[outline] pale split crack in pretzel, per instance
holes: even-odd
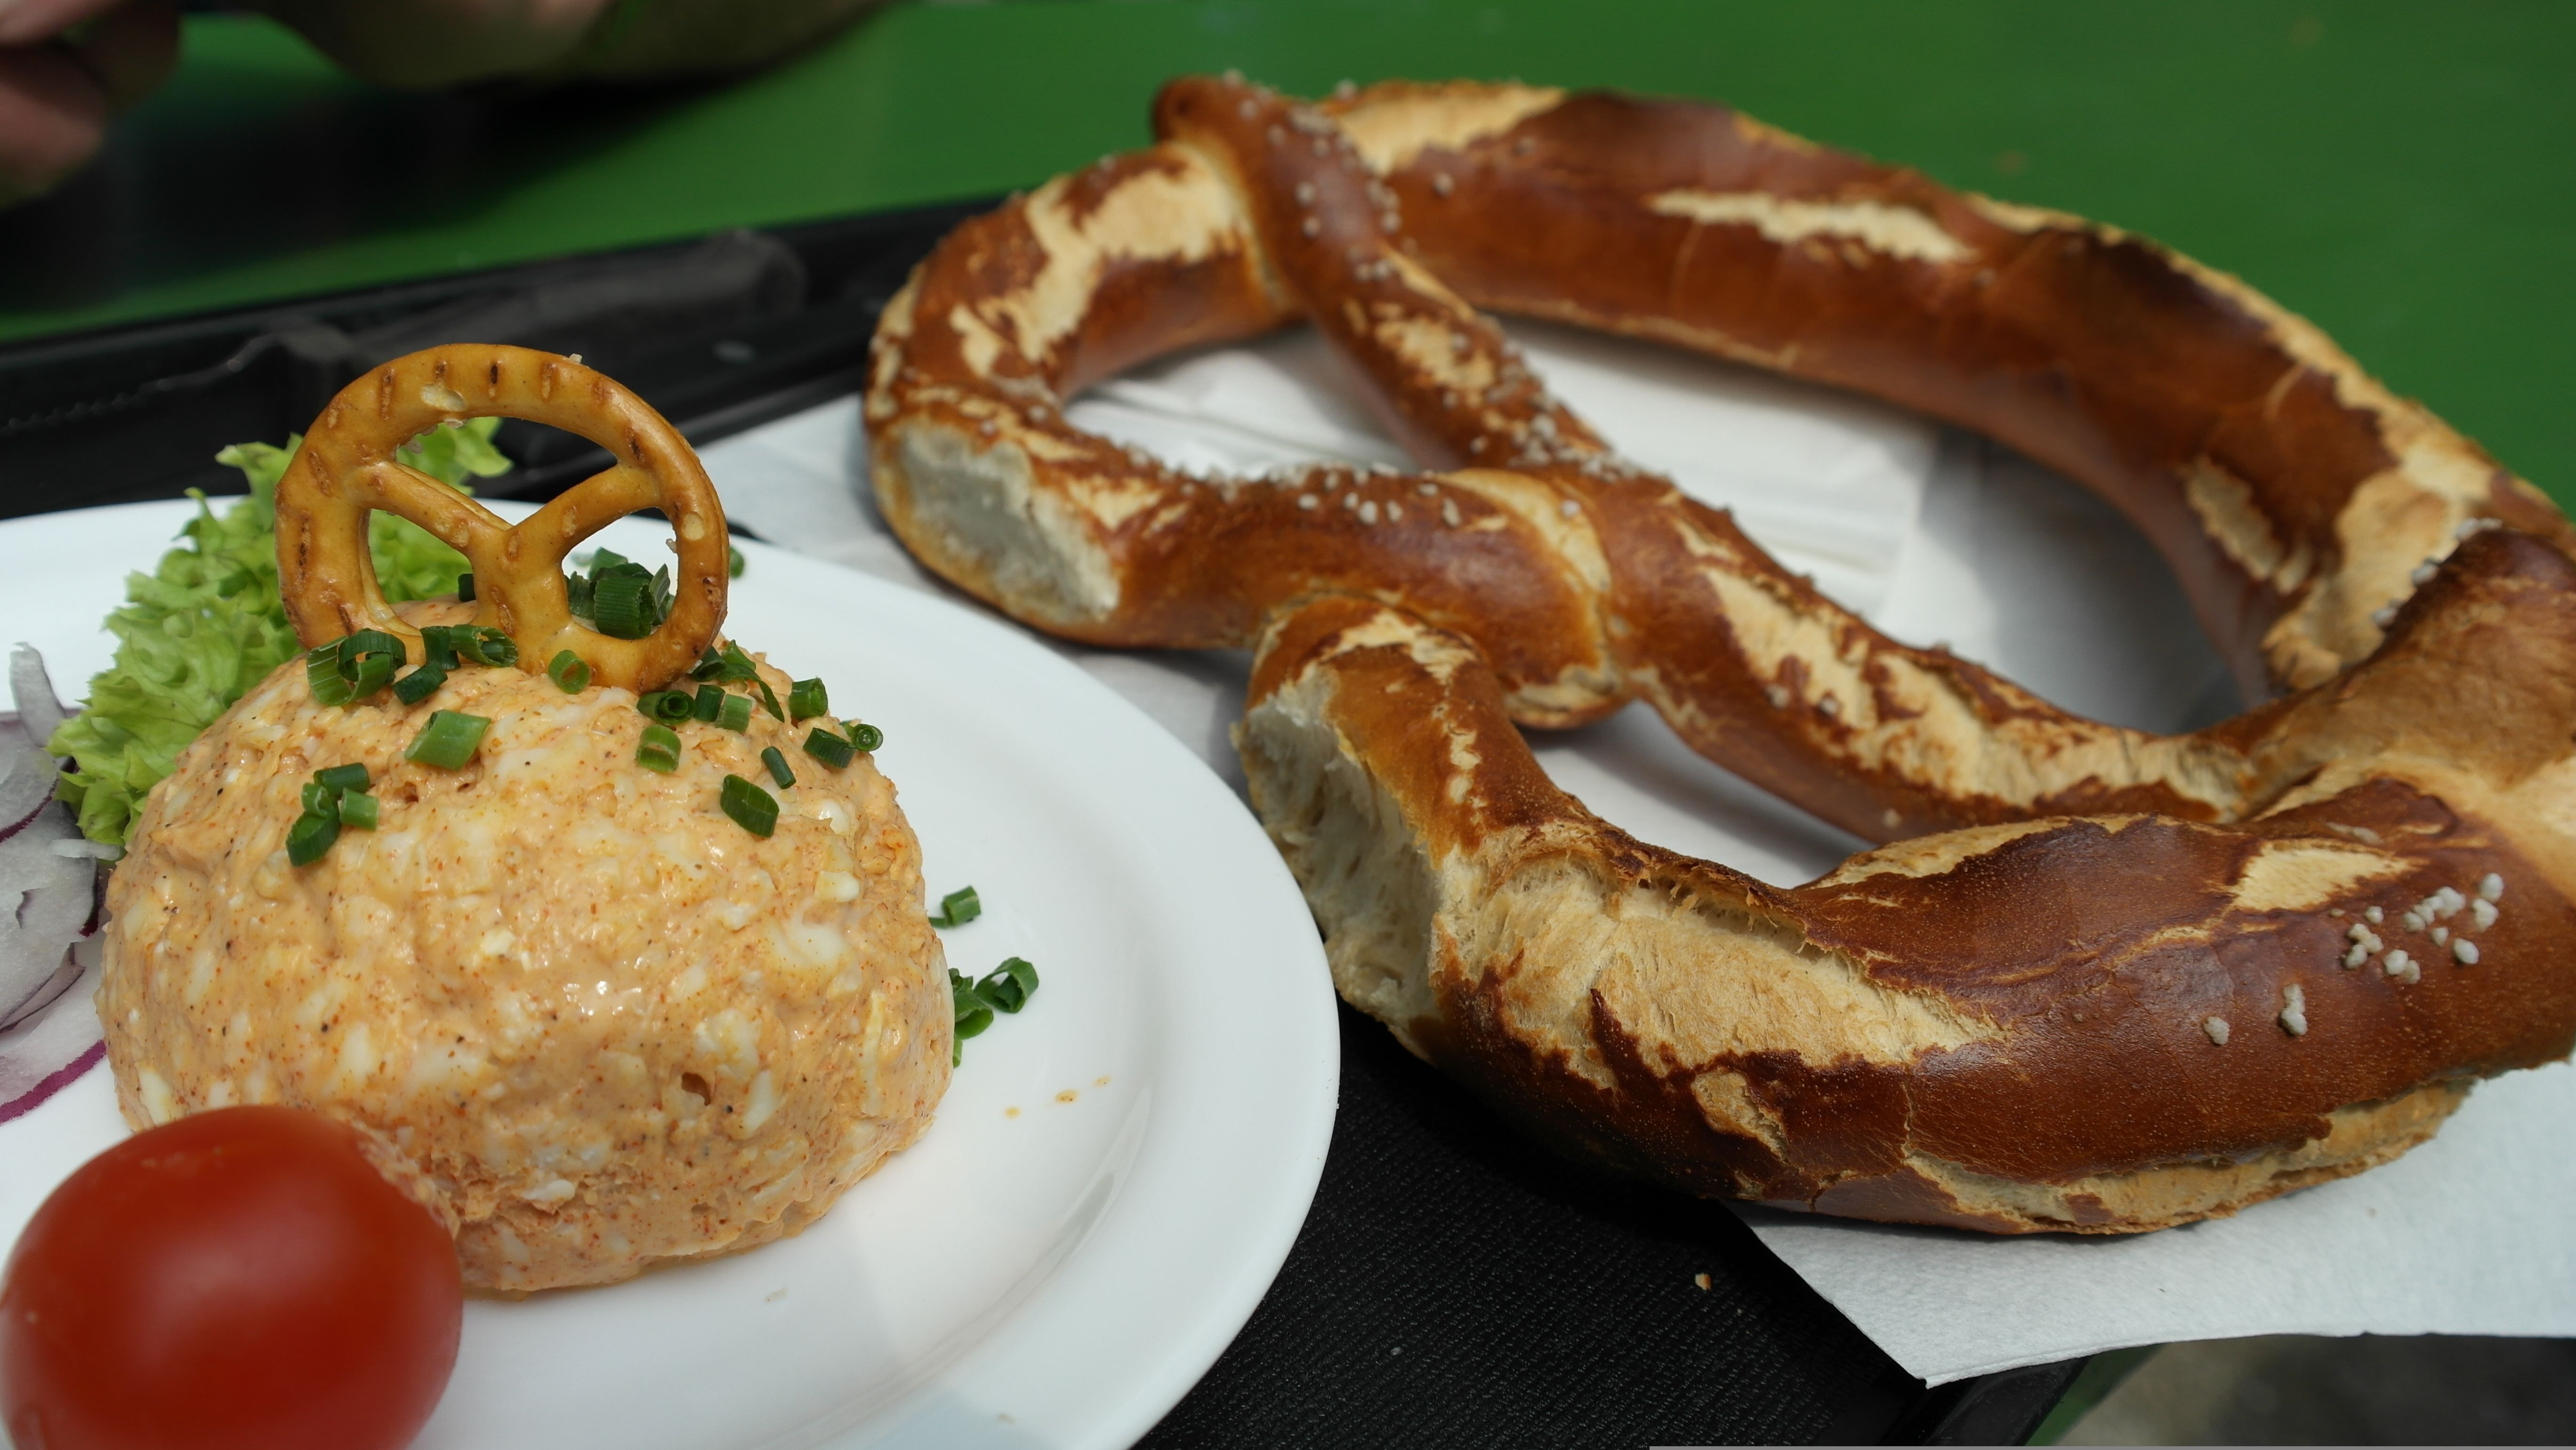
[[[427,349],[383,364],[350,384],[322,410],[276,490],[281,591],[290,620],[307,647],[369,628],[402,638],[410,660],[422,659],[421,638],[384,599],[370,554],[368,519],[378,509],[407,518],[468,557],[475,577],[476,624],[498,628],[519,645],[519,668],[540,673],[564,649],[586,662],[596,683],[646,693],[686,673],[716,639],[727,609],[729,542],[722,506],[695,453],[678,431],[633,392],[569,358],[518,347],[458,344]],[[432,428],[495,415],[551,425],[582,436],[610,452],[613,465],[565,491],[517,525],[400,460],[401,446]],[[618,518],[656,508],[670,519],[678,550],[671,611],[653,632],[640,639],[614,638],[585,627],[572,615],[562,563],[574,547]]]
[[[2138,1231],[2221,1212],[2388,1159],[2430,1134],[2477,1076],[2565,1056],[2576,1022],[2576,531],[2534,490],[2244,284],[2109,227],[1960,194],[1704,105],[1519,86],[1384,84],[1315,107],[1235,80],[1185,79],[1156,102],[1157,145],[1060,178],[951,234],[884,314],[866,400],[875,487],[889,523],[931,568],[1028,623],[1096,644],[1257,649],[1241,748],[1255,804],[1309,897],[1341,992],[1422,1053],[1573,1152],[1694,1190],[1834,1213],[2000,1230]],[[2210,730],[2164,737],[2072,717],[1974,664],[1891,640],[1767,558],[1727,517],[1618,457],[1534,376],[1478,306],[1659,340],[1880,396],[1990,434],[2101,492],[2155,541],[2251,693],[2291,692]],[[1071,426],[1061,400],[1135,361],[1307,320],[1323,332],[1430,474],[1331,466],[1199,478]],[[1513,726],[1578,724],[1643,697],[1702,755],[1885,847],[1790,891],[1632,840],[1552,786]]]

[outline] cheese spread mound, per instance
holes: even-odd
[[[284,1103],[323,1111],[362,1129],[389,1171],[455,1230],[466,1285],[504,1293],[621,1280],[659,1262],[730,1253],[798,1230],[925,1128],[950,1075],[952,1008],[941,947],[926,918],[918,842],[868,756],[835,771],[797,749],[804,732],[757,711],[747,733],[684,722],[678,771],[657,775],[634,759],[645,719],[622,688],[566,694],[541,673],[467,666],[414,707],[386,693],[349,708],[315,704],[299,658],[270,676],[189,747],[147,800],[111,885],[100,1010],[123,1113],[138,1128],[232,1103]],[[381,818],[375,831],[347,829],[313,865],[291,865],[285,839],[315,770],[358,761],[370,767]],[[403,761],[403,752],[437,708],[490,719],[476,759],[453,771]],[[727,773],[753,779],[780,799],[774,836],[758,838],[718,807]],[[759,760],[770,745],[792,760],[796,785],[777,789]],[[781,700],[788,681],[762,667]]]

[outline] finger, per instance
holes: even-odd
[[[180,42],[179,14],[176,0],[138,0],[104,14],[77,39],[64,42],[77,60],[95,76],[111,114],[128,109],[166,81],[177,61]]]
[[[15,46],[52,38],[71,26],[113,9],[119,0],[0,0],[0,45]]]
[[[51,45],[0,49],[0,205],[42,193],[88,161],[101,144],[109,111],[107,99],[98,80],[72,57]]]

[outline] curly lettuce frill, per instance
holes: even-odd
[[[273,493],[302,440],[297,435],[282,448],[253,442],[224,449],[216,460],[243,471],[251,493],[218,514],[203,493],[193,493],[200,510],[151,574],[128,575],[127,603],[108,616],[107,627],[119,640],[112,667],[92,678],[85,707],[53,732],[45,749],[70,762],[57,789],[88,839],[121,847],[143,796],[171,770],[178,754],[245,692],[300,649],[279,597]],[[406,520],[379,512],[369,526],[376,572],[387,599],[401,601],[449,594],[467,565],[462,555]],[[407,445],[413,466],[461,489],[467,477],[495,477],[512,465],[489,441],[498,419],[432,430]]]

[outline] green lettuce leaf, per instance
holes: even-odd
[[[226,448],[216,460],[243,472],[251,493],[218,514],[204,494],[192,491],[200,510],[151,574],[128,575],[126,604],[110,614],[106,626],[119,640],[112,667],[92,678],[86,704],[53,734],[46,749],[73,762],[58,788],[88,838],[121,846],[143,795],[170,771],[178,754],[243,694],[300,650],[280,600],[274,528],[274,490],[300,445],[300,435],[281,447],[253,442]],[[409,521],[379,512],[370,521],[370,540],[379,581],[387,598],[396,602],[450,593],[467,565],[464,557]],[[412,466],[461,489],[467,476],[492,477],[511,467],[490,441],[498,419],[479,419],[459,427],[435,429],[405,446]]]

